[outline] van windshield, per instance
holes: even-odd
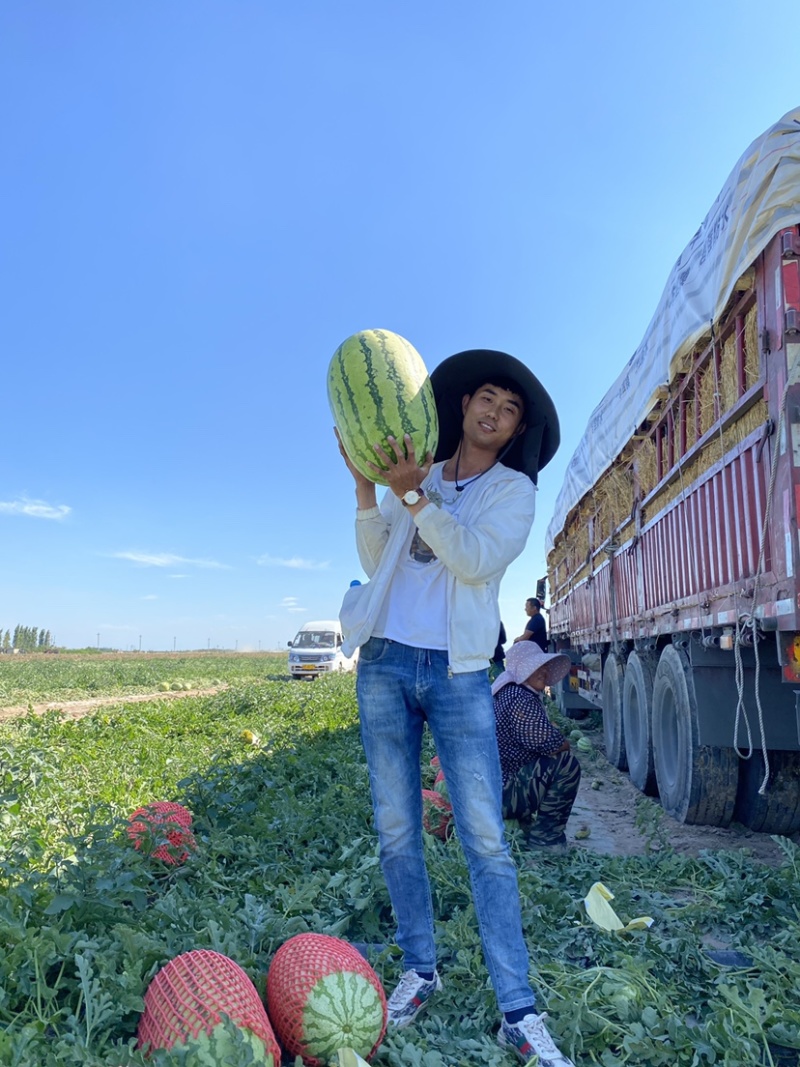
[[[300,631],[297,635],[294,642],[294,647],[305,648],[321,648],[331,649],[336,647],[334,631]]]

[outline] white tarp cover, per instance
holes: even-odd
[[[546,550],[549,555],[571,509],[608,469],[654,405],[659,388],[671,382],[680,361],[721,314],[739,278],[780,229],[800,223],[800,108],[794,109],[752,143],[737,163],[710,211],[672,269],[656,311],[638,348],[591,416],[586,431],[568,465],[546,536]]]

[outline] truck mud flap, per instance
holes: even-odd
[[[733,747],[739,697],[735,675],[734,653],[712,648],[707,649],[692,641],[688,651],[697,703],[699,744]],[[781,670],[765,648],[760,650],[759,687],[767,748],[785,751],[800,751],[800,730],[798,724],[797,699],[795,691],[781,681]],[[761,741],[755,685],[755,658],[752,648],[745,648],[741,650],[744,671],[744,704],[754,747],[761,748]],[[740,712],[738,743],[740,749],[748,745],[747,729]]]

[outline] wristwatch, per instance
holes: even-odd
[[[422,499],[424,498],[424,494],[421,489],[417,490],[412,489],[406,492],[401,499],[404,506],[412,506],[418,503]]]

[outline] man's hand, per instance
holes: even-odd
[[[358,508],[364,510],[376,506],[377,502],[376,485],[358,470],[352,462],[345,449],[338,429],[334,426],[334,431],[340,452],[347,467],[354,479],[356,487],[357,504]]]
[[[388,436],[387,441],[392,450],[392,457],[379,445],[373,446],[376,454],[388,469],[384,470],[376,465],[368,464],[384,477],[393,493],[400,499],[408,490],[418,489],[429,473],[433,460],[433,455],[429,452],[422,464],[418,464],[415,454],[412,438],[407,433],[403,438],[405,450],[393,436]]]

